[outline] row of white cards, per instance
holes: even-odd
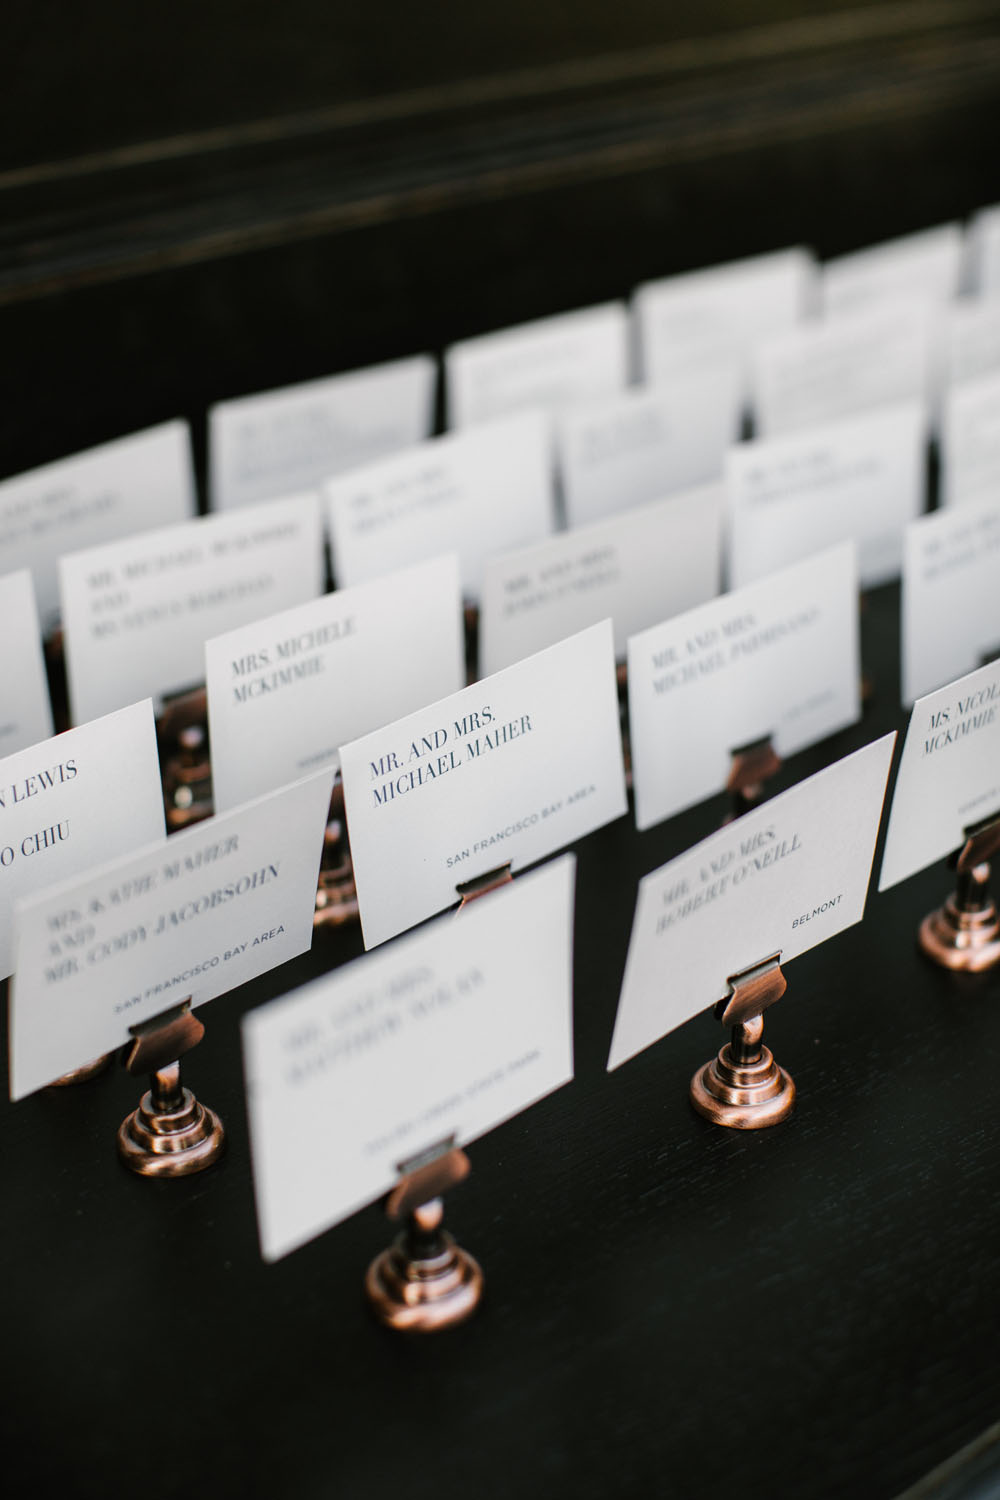
[[[9,900],[0,911],[1,973],[16,972],[12,1060],[14,1093],[20,1096],[127,1038],[128,1026],[154,1016],[176,998],[209,999],[308,946],[320,849],[334,777],[330,767],[197,825],[166,843],[150,701],[146,701],[0,761],[0,872]],[[344,793],[363,930],[368,946],[387,941],[454,903],[458,885],[505,865],[522,870],[625,813],[626,803],[610,623],[606,622],[340,748]],[[1000,700],[1000,666],[992,664],[917,703],[907,740],[887,843],[882,884],[894,883],[958,847],[968,826],[1000,811],[997,704]],[[748,613],[714,630],[737,660],[750,643],[749,657],[812,628],[807,605],[761,631]],[[725,893],[729,859],[701,865],[710,895],[689,881],[675,888],[695,911]],[[826,806],[829,847],[852,859],[859,847],[848,812]],[[777,799],[736,825],[743,835],[779,804]],[[703,631],[699,651],[717,650]]]
[[[293,497],[134,536],[63,558],[64,640],[73,718],[84,723],[150,695],[154,702],[208,680],[220,806],[228,806],[331,760],[342,742],[453,690],[462,682],[461,564],[449,547],[476,533],[483,487],[471,465],[464,484],[454,483],[447,512],[452,526],[409,519],[377,529],[362,580],[325,595],[319,504],[314,496]],[[995,585],[1000,498],[985,499],[910,519],[923,490],[919,413],[904,407],[776,443],[745,444],[732,452],[728,504],[721,487],[709,486],[651,502],[605,520],[484,557],[479,633],[479,670],[487,676],[607,616],[613,620],[616,656],[629,659],[632,684],[642,690],[629,640],[666,622],[694,628],[686,613],[705,605],[707,627],[722,611],[784,611],[812,574],[820,550],[858,542],[861,585],[903,571],[902,692],[905,703],[976,666],[1000,647],[1000,592]],[[0,666],[4,702],[0,755],[45,739],[52,724],[30,574],[24,570],[0,578],[0,630],[19,645]],[[293,685],[280,699],[301,746],[297,761],[279,777],[269,764],[267,723],[277,690]],[[762,696],[763,731],[785,737],[787,713],[803,713],[790,692],[783,708]],[[240,751],[239,735],[251,721],[265,727],[258,781]],[[833,631],[835,662],[851,661],[856,653],[853,624]],[[486,514],[499,519],[495,540],[516,514],[497,492]],[[732,591],[717,599],[728,532]],[[542,470],[538,470],[539,529],[549,515]],[[791,743],[816,738],[805,717]],[[502,455],[486,455],[482,459],[495,480]],[[688,667],[706,677],[714,657]],[[491,442],[495,427],[470,435]]]
[[[745,395],[752,391],[758,433],[770,436],[819,426],[885,405],[930,401],[935,418],[942,391],[947,391],[943,423],[944,492],[949,502],[977,495],[996,483],[1000,317],[997,275],[1000,209],[981,214],[965,242],[958,225],[948,225],[817,266],[806,252],[794,249],[651,283],[635,292],[631,325],[623,303],[581,310],[454,345],[445,358],[452,426],[462,429],[532,409],[542,418],[540,436],[521,429],[494,442],[505,450],[541,443],[547,464],[557,460],[567,518],[574,525],[720,477],[727,451],[738,436]],[[423,355],[226,403],[210,413],[211,509],[220,510],[314,490],[348,472],[369,474],[374,491],[401,479],[380,460],[402,453],[405,494],[395,494],[394,521],[402,508],[448,522],[448,490],[468,470],[461,453],[437,446],[416,460],[433,426],[435,363]],[[0,573],[32,568],[46,634],[58,618],[57,557],[193,514],[195,495],[186,425],[177,421],[0,483]],[[354,491],[355,527],[343,525],[343,582],[359,581],[350,555],[387,522],[385,506]],[[507,458],[496,477],[502,496],[520,488]],[[983,294],[978,300],[947,301],[972,284]],[[479,590],[475,558],[468,561],[466,587]],[[517,527],[504,529],[499,546],[517,546]],[[481,474],[493,470],[488,455],[480,455]],[[824,321],[802,322],[822,306]],[[626,390],[630,374],[645,384]]]

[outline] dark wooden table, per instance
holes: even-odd
[[[1000,974],[967,979],[935,970],[915,950],[917,920],[947,893],[951,876],[938,867],[870,901],[865,922],[787,966],[788,994],[767,1019],[767,1040],[798,1083],[798,1108],[789,1123],[761,1133],[727,1132],[696,1117],[687,1101],[688,1078],[722,1040],[711,1014],[696,1019],[609,1077],[604,1069],[639,877],[715,828],[725,807],[721,797],[640,836],[625,818],[580,844],[577,908],[576,1082],[469,1148],[475,1171],[450,1204],[450,1223],[487,1271],[487,1298],[474,1321],[443,1336],[408,1341],[378,1328],[362,1303],[361,1274],[389,1232],[375,1205],[271,1268],[261,1263],[256,1236],[239,1048],[240,1013],[361,952],[357,930],[319,939],[312,953],[203,1010],[209,1033],[187,1068],[188,1080],[228,1124],[228,1155],[204,1176],[162,1184],[132,1177],[116,1162],[114,1132],[138,1091],[119,1067],[84,1087],[45,1091],[3,1111],[4,1471],[6,1494],[166,1497],[519,1497],[583,1496],[894,1497],[996,1420],[1000,1390],[997,1329],[1000,1318]],[[898,589],[873,595],[863,625],[875,693],[860,725],[788,763],[786,785],[906,720],[898,707]],[[996,1444],[976,1458],[974,1489],[955,1476],[920,1493],[986,1496],[996,1481]]]

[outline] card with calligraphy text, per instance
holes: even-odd
[[[730,519],[729,586],[738,587],[846,539],[857,542],[861,588],[876,587],[901,573],[904,527],[925,508],[924,430],[922,409],[913,403],[784,437],[738,445],[730,451],[727,470]]]
[[[14,966],[14,910],[16,901],[165,835],[164,809],[152,705],[149,699],[39,743],[0,760],[0,979],[10,976]]]
[[[994,661],[915,702],[906,733],[891,809],[878,889],[885,890],[961,848],[971,827],[1000,815],[1000,662]]]
[[[523,550],[487,561],[480,617],[480,672],[486,676],[607,617],[613,620],[616,657],[623,660],[629,635],[660,619],[716,596],[720,587],[722,486],[712,486],[677,495],[556,536]]]
[[[595,398],[623,389],[628,379],[627,317],[623,303],[612,303],[581,309],[493,332],[452,345],[444,354],[448,424],[452,430],[491,420],[517,410],[535,409],[552,414],[573,402]]]
[[[491,554],[527,544],[551,533],[555,523],[550,426],[539,412],[525,412],[460,433],[448,434],[327,483],[325,495],[337,587],[349,587],[452,550],[459,554],[461,582],[464,596],[478,601],[485,562]]]
[[[325,479],[426,439],[432,430],[437,363],[430,356],[422,355],[220,403],[209,410],[209,445],[212,509],[221,510],[317,488]]]
[[[194,1008],[306,951],[311,946],[316,884],[334,774],[328,769],[291,786],[65,882],[17,907],[16,975],[11,991],[11,1098],[21,1098],[100,1054],[130,1042],[130,1029],[189,998]]]
[[[1000,497],[966,502],[960,506],[921,517],[907,528],[904,545],[901,654],[903,703],[912,704],[916,698],[950,682],[1000,653]]]
[[[174,421],[52,463],[0,483],[0,574],[26,567],[32,571],[43,634],[48,636],[58,623],[60,602],[57,561],[61,555],[139,532],[177,522],[194,515],[197,502],[187,423]]]
[[[941,503],[949,507],[972,500],[989,499],[1000,495],[1000,369],[956,386],[949,391],[945,399],[941,448]]]
[[[59,559],[68,683],[73,720],[82,722],[145,693],[157,700],[204,682],[204,644],[209,637],[312,598],[323,590],[325,568],[318,496],[307,494],[265,503],[223,515],[198,518],[180,526],[128,538]]]
[[[0,637],[6,644],[0,664],[0,758],[52,736],[53,723],[50,699],[31,572],[28,568],[0,577]]]
[[[322,765],[338,765],[340,745],[437,699],[459,691],[466,679],[457,558],[451,554],[349,589],[341,590],[207,642],[206,657],[213,791],[216,811],[223,811],[294,780]]]
[[[608,1066],[615,1068],[727,995],[728,979],[779,953],[781,966],[862,919],[895,737],[892,733],[837,762],[754,809],[641,880]]]
[[[510,863],[515,873],[625,813],[626,801],[611,621],[606,620],[413,715],[340,748],[346,811],[365,944],[371,948],[456,902],[458,886]]]
[[[811,312],[815,301],[816,269],[812,255],[803,248],[794,248],[708,268],[644,284],[635,291],[632,301],[643,378],[650,385],[686,379],[702,369],[728,361],[737,371],[741,400],[745,398],[749,355],[757,342],[793,327]]]
[[[568,854],[469,905],[457,919],[447,917],[243,1017],[242,1030],[255,1189],[262,1254],[275,1261],[391,1189],[399,1179],[401,1165],[444,1143],[466,1145],[572,1079],[572,961],[574,857]]]
[[[699,369],[679,380],[649,388],[638,388],[594,402],[574,406],[556,421],[556,439],[563,501],[569,526],[577,527],[722,477],[727,449],[740,436],[741,396],[737,365],[731,362]]]
[[[903,300],[803,326],[759,344],[754,357],[754,410],[757,435],[772,436],[810,429],[855,415],[873,413],[878,408],[907,402],[928,403],[931,394],[934,320],[930,308],[923,301]]]
[[[963,236],[960,224],[949,223],[869,247],[827,261],[821,266],[822,300],[826,314],[840,314],[877,306],[880,302],[911,297],[942,305],[958,294],[963,252]]]
[[[767,737],[782,759],[859,719],[859,610],[855,550],[848,542],[637,634],[628,640],[630,738],[637,827],[643,830],[725,788],[734,750]]]

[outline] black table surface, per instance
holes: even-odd
[[[390,1235],[376,1204],[272,1267],[261,1262],[256,1233],[238,1032],[241,1013],[362,952],[358,930],[318,936],[311,953],[204,1009],[208,1035],[185,1069],[187,1080],[226,1120],[228,1154],[203,1176],[162,1183],[133,1177],[116,1161],[115,1128],[137,1099],[137,1085],[117,1066],[87,1085],[42,1092],[3,1111],[3,1474],[7,1494],[69,1493],[108,1496],[469,1496],[894,1497],[996,1421],[1000,1391],[1000,1112],[996,1109],[1000,1024],[1000,975],[952,976],[929,965],[914,947],[918,919],[946,895],[953,878],[942,865],[870,899],[864,922],[787,966],[788,995],[767,1017],[766,1038],[799,1087],[791,1121],[763,1132],[730,1132],[696,1117],[688,1102],[688,1079],[723,1040],[711,1013],[698,1017],[611,1075],[604,1071],[639,877],[715,829],[725,808],[720,797],[641,835],[625,817],[578,845],[575,1082],[469,1147],[474,1173],[449,1203],[449,1224],[486,1269],[486,1298],[471,1323],[435,1337],[399,1337],[375,1325],[360,1294],[364,1268]],[[864,614],[865,656],[875,687],[860,724],[787,763],[778,780],[786,786],[906,720],[898,704],[898,588],[875,591]]]

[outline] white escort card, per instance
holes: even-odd
[[[736,364],[728,363],[699,369],[679,380],[650,389],[642,388],[571,408],[556,421],[556,442],[562,494],[568,524],[573,528],[721,477],[727,448],[740,437],[741,395]]]
[[[908,726],[893,797],[878,889],[885,890],[959,849],[965,842],[967,828],[1000,813],[1000,663],[993,662],[916,701]]]
[[[904,527],[924,509],[924,431],[922,407],[910,404],[776,439],[740,444],[731,451],[726,469],[731,521],[729,563],[731,588],[742,585],[843,540],[854,539],[858,546],[860,586],[870,589],[895,577],[901,571]]]
[[[637,826],[641,831],[724,789],[735,749],[768,737],[782,759],[856,721],[860,715],[857,569],[854,546],[848,542],[629,638],[628,645],[630,737]]]
[[[518,410],[535,408],[552,413],[575,401],[602,396],[623,389],[628,379],[627,315],[623,303],[611,303],[561,314],[456,343],[445,351],[444,360],[449,428],[464,428]]]
[[[30,570],[23,569],[0,578],[0,639],[7,643],[0,665],[0,758],[51,736],[53,729],[52,713],[33,585]]]
[[[1000,652],[1000,496],[924,516],[907,527],[904,547],[901,660],[903,700],[905,704],[979,666],[983,658]]]
[[[875,245],[832,259],[821,266],[822,300],[825,313],[835,314],[867,308],[882,301],[905,297],[921,298],[935,304],[945,303],[958,294],[963,254],[963,233],[959,223],[949,223]]]
[[[431,356],[423,355],[221,403],[208,411],[211,508],[222,510],[315,488],[325,479],[428,438],[433,426],[436,364]]]
[[[793,248],[643,284],[635,290],[632,303],[644,382],[654,385],[686,378],[703,367],[728,362],[738,374],[741,398],[745,397],[746,363],[753,346],[765,337],[785,331],[803,320],[812,311],[815,297],[816,271],[814,259],[806,249]]]
[[[345,803],[365,944],[371,948],[456,902],[456,887],[511,862],[514,873],[625,813],[626,799],[611,623],[606,621],[340,750]]]
[[[478,601],[485,561],[491,554],[526,544],[552,532],[555,525],[550,424],[542,413],[525,412],[462,433],[445,435],[327,483],[325,495],[337,587],[351,586],[454,549],[458,553],[463,594]]]
[[[147,700],[34,745],[0,760],[0,926],[0,979],[7,978],[14,969],[14,902],[107,860],[165,835],[164,810],[152,704]]]
[[[17,968],[11,994],[11,1098],[19,1099],[86,1062],[131,1040],[128,1029],[190,998],[193,1008],[306,951],[311,945],[316,882],[334,774],[329,769],[224,816],[212,818],[137,853],[103,865],[19,905],[17,913]]]
[[[891,733],[828,767],[748,813],[641,880],[608,1065],[612,1070],[727,995],[727,980],[777,953],[781,966],[862,919],[895,735]]]
[[[944,385],[953,386],[1000,370],[1000,298],[990,301],[963,301],[949,309],[944,327],[942,358]]]
[[[399,1179],[399,1165],[447,1140],[464,1146],[572,1079],[572,958],[574,858],[569,854],[470,905],[457,921],[448,918],[245,1015],[242,1026],[255,1192],[263,1257],[273,1262],[390,1190]]]
[[[982,297],[1000,297],[1000,204],[979,211],[973,218],[968,231],[972,287]]]
[[[196,513],[196,495],[188,427],[184,421],[174,421],[58,461],[0,483],[0,573],[27,567],[32,571],[43,632],[47,636],[59,622],[59,596],[57,560],[61,554],[183,519]]]
[[[941,440],[941,470],[942,504],[952,506],[973,500],[991,498],[1000,494],[1000,370],[956,386],[948,392],[945,401]]]
[[[213,790],[216,811],[222,811],[290,782],[322,765],[338,765],[340,745],[435,700],[459,691],[466,681],[457,558],[451,554],[355,587],[331,594],[206,642],[206,661]]]
[[[754,359],[754,410],[757,433],[769,436],[806,429],[891,404],[930,400],[932,372],[932,314],[925,302],[904,301],[884,304],[826,322],[808,325],[759,344]]]
[[[172,528],[144,533],[59,559],[70,704],[75,721],[85,721],[146,693],[158,700],[204,681],[204,643],[208,637],[316,596],[323,588],[325,566],[318,496],[308,494],[265,503],[222,516],[197,518]]]
[[[652,623],[715,596],[720,588],[722,487],[712,486],[672,496],[594,524],[564,532],[530,548],[492,558],[486,566],[480,617],[480,673],[487,676],[607,617],[612,618],[616,657],[624,659],[628,636]]]

